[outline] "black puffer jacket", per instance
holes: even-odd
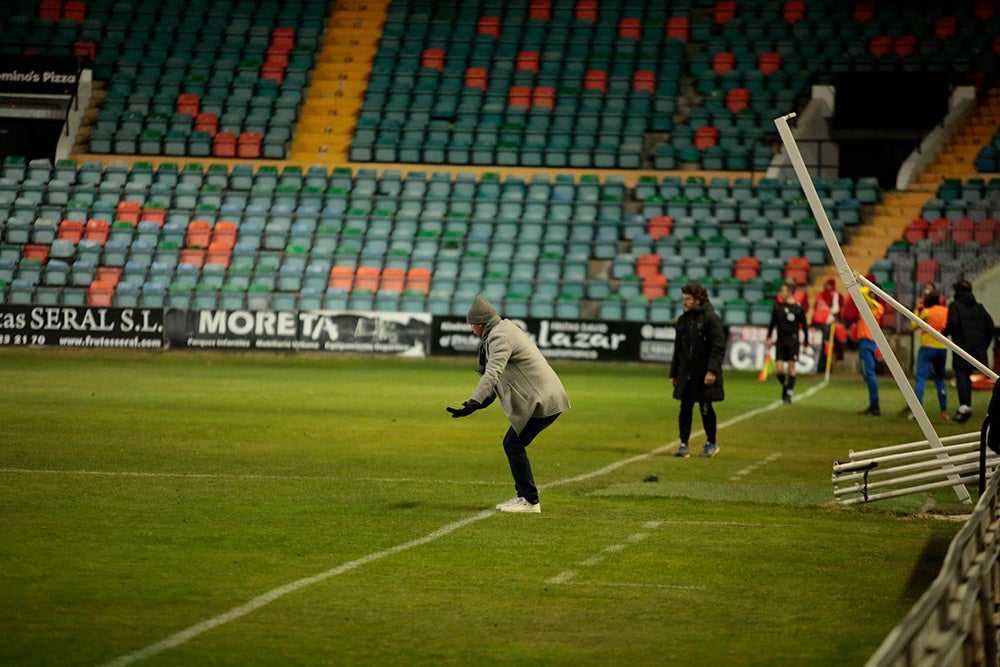
[[[725,396],[723,383],[722,368],[726,346],[726,340],[722,322],[710,302],[706,302],[699,308],[684,312],[678,319],[676,326],[676,338],[670,372],[670,377],[675,380],[673,397],[680,400],[686,386],[690,381],[694,390],[693,396],[696,401],[723,401]],[[712,371],[716,377],[715,384],[708,386],[704,385],[704,378],[707,371]]]
[[[947,323],[942,335],[951,337],[954,343],[984,364],[988,365],[987,352],[994,334],[994,321],[982,305],[977,302],[972,292],[958,291],[949,307]],[[953,355],[953,367],[957,370],[972,370],[973,366],[959,355]]]

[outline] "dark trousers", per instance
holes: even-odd
[[[706,441],[712,443],[716,442],[717,418],[711,401],[695,401],[690,390],[685,390],[681,398],[679,418],[679,431],[680,441],[686,445],[689,441],[693,419],[693,409],[695,402],[699,405],[703,427],[706,434]]]
[[[526,448],[538,434],[553,423],[560,416],[556,414],[548,417],[530,419],[519,435],[511,426],[503,439],[503,447],[506,454],[514,481],[517,495],[536,505],[539,501],[538,491],[533,478],[530,462],[526,453]]]
[[[955,378],[959,404],[971,407],[972,399],[972,386],[971,377],[972,371],[970,366],[970,369],[960,368],[955,368]]]

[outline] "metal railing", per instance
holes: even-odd
[[[969,519],[952,541],[939,574],[908,614],[889,634],[867,663],[865,667],[908,667],[916,665],[969,666],[994,666],[998,664],[998,644],[1000,625],[998,594],[1000,590],[1000,540],[997,535],[1000,524],[1000,475],[991,474]],[[984,475],[986,464],[986,437],[988,426],[984,423],[979,445]]]

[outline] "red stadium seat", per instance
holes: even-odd
[[[212,224],[206,220],[192,220],[188,226],[185,239],[185,246],[190,247],[207,248],[211,240],[212,232]]]
[[[405,289],[421,291],[425,294],[429,293],[432,277],[430,269],[423,267],[413,267],[408,270],[407,275]]]
[[[755,278],[759,275],[760,261],[757,257],[750,256],[739,258],[734,264],[734,277],[742,282]]]
[[[927,220],[923,218],[916,218],[907,225],[904,230],[904,237],[908,242],[912,243],[926,238],[927,231],[929,224]]]
[[[93,218],[88,220],[85,227],[84,236],[85,239],[98,241],[102,246],[106,243],[109,232],[109,224],[107,220],[103,219],[95,219]]]
[[[551,20],[551,0],[532,0],[529,4],[529,19],[548,21]]]
[[[871,0],[857,0],[854,5],[852,14],[855,20],[862,23],[868,22],[874,18],[875,12],[874,2]]]
[[[354,280],[354,268],[349,266],[335,266],[331,268],[329,276],[328,287],[342,289],[349,291],[353,288]]]
[[[762,54],[758,61],[758,69],[766,75],[769,75],[781,69],[782,61],[781,55],[776,52],[768,52]]]
[[[639,277],[644,279],[650,275],[659,274],[662,266],[662,258],[657,254],[646,254],[639,257],[636,261],[635,272]]]
[[[179,263],[201,267],[204,265],[206,257],[206,248],[184,248],[180,250]]]
[[[951,230],[951,221],[947,218],[935,218],[930,224],[927,230],[926,238],[931,241],[937,243],[949,239]]]
[[[633,75],[633,81],[632,86],[633,90],[655,92],[656,88],[656,75],[654,71],[648,70],[638,70]]]
[[[219,157],[236,157],[236,148],[237,140],[236,135],[232,132],[218,132],[213,139],[213,155]]]
[[[518,71],[529,71],[537,74],[539,70],[539,53],[536,51],[522,51],[516,56],[515,66]]]
[[[214,137],[218,130],[218,116],[214,113],[203,113],[205,112],[195,115],[193,130],[199,132],[206,132]]]
[[[787,281],[793,281],[798,285],[806,285],[809,281],[810,261],[804,257],[793,257],[786,262],[784,273],[784,279]]]
[[[726,108],[730,110],[734,115],[738,114],[749,107],[750,99],[750,91],[746,88],[733,88],[726,93]]]
[[[893,47],[893,38],[888,35],[875,35],[870,41],[869,46],[869,50],[871,54],[877,57],[881,57],[891,52]]]
[[[241,158],[259,158],[261,154],[262,138],[260,133],[256,132],[242,132],[239,136],[237,143],[237,156]]]
[[[429,48],[424,50],[421,60],[421,67],[435,69],[443,72],[445,56],[444,50],[439,48]]]
[[[713,10],[713,19],[715,24],[719,25],[735,19],[737,6],[735,0],[717,0]]]
[[[683,41],[688,41],[690,28],[688,17],[671,17],[667,19],[666,30],[666,35],[668,38],[679,39]]]
[[[353,289],[362,289],[366,290],[377,291],[379,287],[380,275],[379,269],[371,266],[359,266],[355,272]]]
[[[508,96],[508,107],[517,107],[530,108],[531,104],[531,88],[527,86],[512,86],[509,91]]]
[[[500,34],[500,18],[497,16],[484,16],[479,18],[477,25],[477,33],[489,35],[498,38]]]
[[[141,206],[139,202],[129,201],[121,201],[116,208],[115,217],[115,221],[129,222],[134,226],[138,224],[141,211]]]
[[[712,59],[711,64],[712,69],[718,74],[721,75],[731,71],[735,68],[735,55],[729,51],[723,51],[715,54]]]
[[[197,116],[200,111],[200,99],[198,95],[193,93],[181,93],[177,98],[175,105],[175,111],[179,113],[188,114],[192,116]]]
[[[575,7],[574,14],[576,19],[596,22],[598,17],[598,5],[597,0],[578,0]]]
[[[26,244],[22,247],[21,258],[24,259],[30,259],[37,260],[44,264],[48,261],[50,246],[45,244]]]
[[[87,300],[88,306],[97,307],[111,307],[113,302],[115,287],[105,282],[95,281],[90,284],[88,291]]]
[[[662,215],[650,218],[647,224],[647,233],[655,240],[664,236],[668,236],[672,233],[673,219],[671,216]]]
[[[1000,223],[995,219],[991,218],[987,218],[976,223],[975,234],[975,241],[981,244],[990,243],[1000,239]]]
[[[624,17],[619,21],[618,30],[618,36],[621,38],[633,39],[638,40],[641,36],[641,22],[638,18],[630,17]]]
[[[703,150],[708,147],[717,145],[719,132],[717,128],[713,126],[704,126],[695,130],[694,137],[694,144],[699,150]]]
[[[464,78],[464,85],[467,87],[474,87],[486,91],[488,84],[488,73],[486,68],[478,67],[473,67],[466,70]]]
[[[782,11],[782,15],[783,19],[792,24],[796,23],[804,18],[805,10],[805,4],[804,0],[787,0],[783,6]]]
[[[537,107],[551,110],[555,108],[555,89],[550,86],[538,86],[533,90],[531,103],[533,108]]]
[[[235,246],[237,235],[237,223],[229,221],[218,221],[212,230],[211,241],[209,245],[210,250],[213,246],[231,249]]]
[[[663,274],[655,273],[643,278],[641,292],[647,299],[652,300],[656,298],[663,297],[666,293],[669,283],[668,279]]]
[[[584,90],[600,90],[603,94],[607,92],[608,73],[604,70],[589,70],[585,73],[584,80]]]
[[[106,283],[113,287],[117,286],[120,281],[123,270],[121,267],[100,266],[95,269],[95,281]]]
[[[205,254],[205,264],[217,264],[228,268],[231,258],[232,246],[219,242],[213,241],[209,246]]]
[[[939,260],[930,258],[918,261],[917,266],[916,279],[919,284],[923,284],[929,282],[936,282],[938,278],[939,268]]]
[[[83,237],[84,229],[84,222],[77,220],[63,219],[59,226],[57,234],[57,238],[71,241],[75,244],[79,242]]]
[[[975,235],[975,224],[973,220],[969,218],[962,218],[952,224],[951,239],[955,244],[973,242]]]
[[[147,206],[142,209],[140,218],[140,222],[146,221],[155,222],[162,228],[165,222],[167,209],[159,207],[151,207]]]

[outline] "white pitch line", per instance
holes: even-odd
[[[708,590],[706,586],[644,583],[614,582],[586,581],[554,581],[550,580],[545,583],[565,585],[584,586],[607,587],[646,588],[688,590],[698,590],[703,591]]]
[[[89,476],[152,478],[226,479],[238,480],[317,481],[340,481],[352,483],[361,482],[397,484],[401,483],[471,485],[478,486],[509,486],[508,482],[497,481],[457,480],[434,478],[396,478],[370,477],[350,478],[334,476],[278,475],[211,473],[150,472],[132,471],[61,470],[51,469],[0,468],[0,474],[76,475]]]
[[[734,473],[729,481],[741,481],[743,477],[748,475],[760,468],[781,458],[782,454],[779,452],[775,452],[767,457],[748,466]]]
[[[451,523],[421,537],[345,563],[315,575],[301,579],[268,591],[233,609],[189,627],[164,639],[105,663],[100,667],[123,667],[184,644],[205,632],[245,616],[292,592],[398,553],[427,544],[467,526],[495,515],[497,511],[490,509],[459,521]],[[543,485],[539,489],[552,488],[605,475],[629,464],[647,459],[665,452],[676,445],[676,441],[638,456],[631,457],[592,472]],[[768,405],[733,418],[717,425],[721,429],[782,406],[781,401]],[[827,384],[823,381],[795,399],[809,397]],[[567,580],[576,575],[575,571],[568,571],[556,577],[565,576]],[[695,587],[668,586],[672,588],[685,588],[700,589]]]
[[[347,572],[394,554],[427,544],[469,525],[487,518],[495,514],[495,510],[485,510],[471,517],[444,526],[422,537],[367,555],[312,576],[300,579],[267,592],[240,606],[202,622],[191,626],[167,638],[134,652],[105,663],[105,667],[119,667],[139,661],[180,645],[209,630],[247,615],[288,594],[308,586]]]
[[[544,582],[546,583],[553,584],[563,584],[568,582],[572,578],[576,575],[576,571],[568,570],[554,576]]]
[[[679,439],[673,441],[642,454],[621,460],[594,471],[544,484],[537,487],[541,490],[587,480],[602,476],[628,465],[649,459],[671,451],[679,445]],[[717,429],[722,429],[781,407],[784,403],[780,400],[732,418],[717,425]],[[801,395],[796,395],[795,401],[809,397],[827,385],[825,381],[812,387]],[[701,430],[691,435],[701,435],[705,432]]]

